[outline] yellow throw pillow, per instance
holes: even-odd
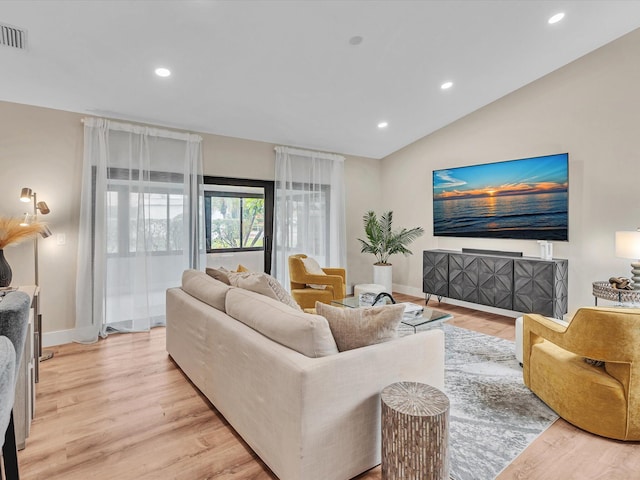
[[[403,317],[404,305],[389,305],[373,307],[347,308],[331,306],[320,302],[316,302],[316,312],[327,319],[339,351],[349,350],[388,341],[397,337],[397,327]]]
[[[250,270],[241,264],[239,264],[236,271],[239,272],[250,272]]]

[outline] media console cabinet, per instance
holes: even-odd
[[[567,312],[568,272],[568,260],[564,259],[545,260],[533,257],[527,257],[442,250],[425,250],[423,254],[423,291],[427,296],[427,303],[431,295],[436,295],[439,300],[444,297],[525,313],[536,313],[560,319]]]

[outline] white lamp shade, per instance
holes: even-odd
[[[615,239],[616,257],[635,259],[640,259],[640,231],[621,231],[616,233]]]
[[[25,203],[31,201],[32,191],[30,188],[24,187],[26,188],[22,188],[20,196],[20,201],[25,202]]]

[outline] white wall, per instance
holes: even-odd
[[[636,192],[640,171],[640,89],[640,29],[626,36],[414,143],[383,159],[382,176],[384,208],[394,210],[396,223],[403,226],[423,226],[427,234],[413,245],[414,257],[393,257],[395,289],[409,293],[420,293],[422,289],[422,250],[435,248],[458,249],[463,247],[519,251],[535,257],[539,252],[536,241],[473,239],[458,239],[433,236],[432,213],[432,170],[564,152],[569,152],[569,242],[554,242],[554,257],[569,259],[569,310],[592,304],[591,283],[597,280],[607,280],[611,275],[630,277],[629,261],[614,257],[614,234],[615,230],[634,230],[640,223]],[[455,88],[465,88],[461,81]]]
[[[39,278],[41,287],[41,307],[43,314],[43,330],[48,331],[71,328],[75,320],[75,278],[80,189],[83,128],[78,114],[8,103],[0,102],[0,216],[15,216],[27,211],[32,212],[32,204],[24,204],[18,200],[21,187],[30,187],[37,193],[38,199],[47,203],[52,213],[39,217],[48,223],[54,235],[46,239],[39,238]],[[33,243],[29,241],[5,250],[5,255],[13,270],[13,285],[23,285],[34,284],[34,266]],[[65,245],[57,245],[57,234],[66,234]]]
[[[80,202],[83,137],[81,118],[85,115],[0,101],[0,215],[7,216],[19,215],[31,208],[18,200],[21,187],[30,187],[49,205],[52,213],[42,218],[50,224],[55,236],[39,240],[39,269],[45,346],[55,344],[69,338],[75,323],[75,273]],[[275,157],[273,144],[201,133],[203,140],[204,175],[270,180],[274,179]],[[361,232],[361,217],[366,209],[378,207],[380,200],[379,178],[380,160],[347,156],[345,164],[346,178],[348,235],[350,241],[347,267],[350,280],[360,282],[369,281],[368,259],[352,254],[355,250],[353,238]],[[5,255],[13,270],[13,285],[34,284],[33,242],[29,242],[5,249]],[[58,246],[57,236],[65,233],[66,243]]]
[[[570,309],[592,304],[590,282],[630,273],[629,261],[614,257],[613,240],[615,230],[635,229],[640,222],[635,203],[636,182],[640,176],[640,145],[637,140],[640,127],[640,29],[428,136],[381,160],[347,156],[346,165],[348,283],[371,282],[372,257],[361,254],[356,238],[363,236],[362,215],[368,210],[393,210],[396,226],[423,226],[428,233],[412,245],[413,257],[393,256],[395,289],[421,295],[422,249],[471,247],[522,251],[527,255],[537,255],[537,245],[534,241],[484,240],[436,238],[432,237],[431,172],[435,169],[563,152],[570,153],[570,242],[554,244],[554,256],[570,259],[569,296]],[[17,200],[21,187],[30,186],[52,209],[46,218],[55,235],[40,242],[40,282],[42,289],[43,330],[45,334],[72,329],[75,323],[75,277],[83,134],[80,114],[0,102],[0,215],[20,215],[26,206]],[[204,171],[209,175],[273,180],[275,158],[272,144],[204,134]],[[33,284],[33,250],[30,242],[4,251],[14,271],[14,284]],[[65,233],[67,243],[58,246],[56,233]]]

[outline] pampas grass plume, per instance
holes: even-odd
[[[32,222],[31,224],[24,226],[21,225],[22,217],[0,217],[0,251],[9,245],[16,244],[33,237],[42,232],[46,224],[42,222]]]

